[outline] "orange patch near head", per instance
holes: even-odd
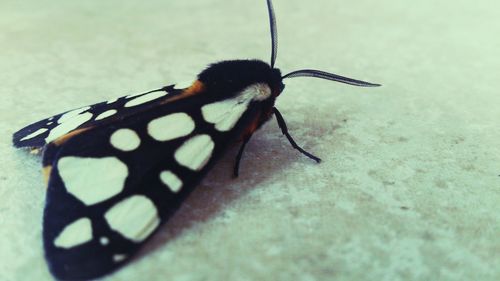
[[[204,91],[205,87],[205,86],[201,81],[197,80],[192,84],[192,85],[185,90],[183,94],[191,95],[195,95],[200,93]]]
[[[203,93],[205,90],[205,86],[201,81],[197,80],[196,80],[192,85],[184,90],[180,95],[176,95],[172,97],[168,97],[160,103],[163,104],[169,103],[174,101],[192,96]]]
[[[242,141],[243,140],[250,136],[259,128],[260,122],[260,115],[257,115],[255,119],[249,124],[243,132],[241,136]]]
[[[262,110],[258,113],[252,121],[246,128],[243,132],[241,136],[241,140],[243,140],[250,136],[264,123],[272,117],[273,113],[273,112],[272,108],[268,108],[270,109],[264,111]]]

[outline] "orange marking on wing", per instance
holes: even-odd
[[[43,172],[43,177],[46,187],[47,188],[48,188],[48,184],[50,175],[52,168],[52,166],[50,165],[43,167],[42,174]]]
[[[94,127],[87,127],[85,128],[81,128],[73,131],[60,137],[53,141],[54,145],[59,146],[60,146],[66,142],[73,137],[80,134],[81,133],[90,129]]]
[[[31,147],[30,150],[30,152],[28,153],[36,155],[40,154],[41,150],[40,148],[36,147]]]

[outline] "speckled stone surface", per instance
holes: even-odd
[[[275,0],[280,42],[277,65],[285,72],[309,66],[385,85],[378,89],[364,89],[313,79],[291,79],[277,104],[283,113],[297,142],[324,159],[319,166],[292,150],[274,121],[269,123],[252,139],[246,151],[238,180],[230,177],[236,147],[234,146],[136,260],[104,280],[494,280],[500,280],[500,79],[500,22],[498,1],[378,1]],[[0,5],[0,133],[0,280],[52,280],[43,257],[41,230],[44,195],[39,158],[10,146],[11,133],[30,122],[72,108],[189,79],[210,63],[224,59],[247,58],[268,59],[270,50],[265,1],[238,0],[176,1],[61,1],[1,1]]]

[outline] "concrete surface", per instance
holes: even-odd
[[[500,280],[500,77],[500,22],[498,1],[443,0],[439,1],[322,1],[275,0],[280,43],[277,65],[285,72],[309,66],[385,85],[378,89],[364,89],[313,79],[291,79],[278,103],[297,142],[324,159],[318,166],[292,150],[274,122],[267,124],[250,143],[242,164],[241,176],[234,181],[230,176],[236,146],[232,149],[137,260],[105,280],[477,280]],[[221,59],[250,58],[269,59],[269,38],[265,1],[238,0],[157,1],[36,1],[0,2],[0,78],[1,92],[0,115],[0,280],[52,280],[43,258],[41,228],[44,194],[39,158],[10,146],[11,133],[28,123],[71,108],[192,78],[207,64]]]

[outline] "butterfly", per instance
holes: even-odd
[[[240,162],[246,145],[255,131],[274,116],[283,133],[294,148],[315,161],[321,160],[298,146],[289,133],[284,118],[275,106],[275,101],[285,88],[284,79],[299,77],[315,77],[358,86],[371,87],[380,85],[349,78],[322,71],[309,69],[298,70],[284,75],[274,66],[277,54],[277,32],[272,0],[267,0],[272,48],[270,64],[259,60],[234,60],[214,63],[201,72],[195,81],[186,86],[174,84],[140,94],[127,96],[68,111],[29,125],[14,134],[13,142],[16,147],[26,147],[43,151],[43,171],[47,188],[46,202],[43,220],[43,239],[46,258],[51,272],[56,278],[65,280],[98,278],[111,272],[127,263],[147,240],[169,219],[231,144],[241,142],[233,172],[237,177]]]

